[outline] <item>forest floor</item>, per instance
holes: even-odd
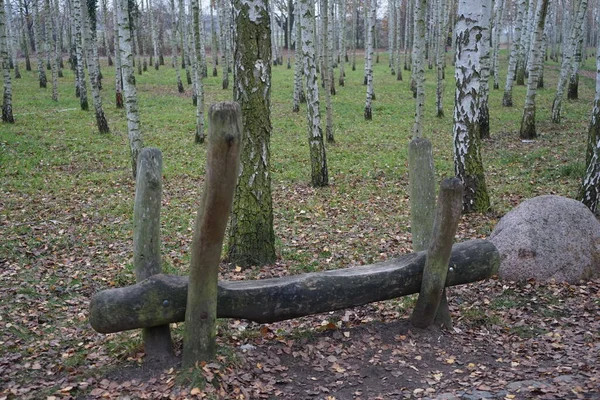
[[[50,101],[50,90],[40,90],[34,70],[13,82],[15,124],[0,125],[0,399],[201,398],[257,399],[262,398],[315,399],[493,398],[504,399],[600,399],[600,280],[572,285],[562,283],[504,282],[496,278],[449,289],[449,303],[454,325],[452,330],[412,328],[408,321],[416,300],[413,296],[266,325],[228,318],[218,321],[218,358],[186,372],[179,367],[183,323],[171,325],[177,357],[161,365],[147,365],[139,330],[103,335],[94,331],[87,320],[90,297],[101,290],[129,285],[135,282],[132,264],[132,208],[135,186],[131,176],[125,114],[114,107],[114,81],[106,65],[103,100],[111,134],[98,135],[93,112],[79,111],[79,100],[73,96],[73,74],[66,68],[59,84],[59,103]],[[273,68],[271,165],[277,262],[265,267],[244,270],[222,263],[220,279],[234,280],[266,278],[374,263],[411,252],[406,148],[411,135],[414,106],[408,76],[400,83],[390,74],[383,52],[381,63],[375,65],[377,98],[372,122],[363,121],[364,89],[361,69],[347,69],[346,83],[333,98],[336,144],[326,144],[331,185],[318,189],[310,188],[305,113],[291,113],[292,70]],[[590,110],[594,93],[594,80],[582,72],[579,101],[564,101],[561,124],[548,122],[558,71],[549,67],[545,75],[547,89],[538,91],[537,116],[538,140],[523,142],[517,138],[525,87],[514,87],[514,108],[502,108],[502,89],[490,92],[490,120],[492,139],[482,142],[482,154],[492,206],[490,213],[463,215],[455,241],[489,237],[499,218],[526,198],[550,193],[574,198],[583,172]],[[163,153],[162,249],[164,273],[187,275],[190,241],[204,176],[205,146],[192,145],[196,117],[189,91],[177,94],[174,69],[165,67],[136,76],[145,145],[159,147]],[[438,181],[453,174],[451,101],[454,85],[450,80],[445,84],[446,118],[435,117],[435,70],[427,70],[425,132],[432,142]],[[205,79],[206,104],[231,98],[231,91],[222,91],[220,76]],[[591,58],[581,71],[595,69]],[[447,78],[454,76],[449,65]]]

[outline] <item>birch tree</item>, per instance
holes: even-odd
[[[439,118],[444,116],[443,106],[444,79],[444,65],[445,49],[446,31],[443,23],[445,18],[444,13],[446,6],[445,0],[438,0],[436,6],[434,9],[437,14],[436,21],[435,57],[436,63],[436,74],[437,78],[436,93],[436,113]]]
[[[0,63],[2,68],[4,89],[3,90],[2,117],[2,121],[8,123],[15,123],[12,110],[12,85],[9,66],[9,62],[8,47],[7,43],[4,4],[4,0],[0,0]]]
[[[222,89],[227,90],[229,86],[230,58],[231,49],[230,46],[230,36],[227,27],[229,24],[230,17],[227,16],[231,13],[229,2],[222,0],[218,13],[220,17],[220,30],[222,69]]]
[[[490,209],[490,202],[486,184],[482,160],[480,152],[480,139],[478,130],[479,106],[477,95],[480,89],[480,58],[479,49],[482,44],[482,27],[489,25],[490,0],[459,0],[457,18],[455,28],[456,51],[455,70],[456,83],[453,134],[455,175],[461,180],[464,186],[463,203],[463,212],[484,212]]]
[[[492,11],[490,3],[490,8],[484,13],[480,32],[482,36],[479,48],[480,60],[480,88],[478,96],[479,110],[479,117],[478,121],[479,125],[479,134],[480,138],[490,138],[489,109],[488,101],[489,95],[489,83],[491,59],[490,60],[491,26],[491,13]]]
[[[192,20],[193,21],[192,26],[193,54],[192,64],[193,74],[193,80],[195,88],[196,102],[196,120],[195,143],[204,143],[204,104],[203,81],[202,64],[201,33],[200,12],[198,0],[191,0]]]
[[[415,119],[413,131],[413,138],[418,138],[423,136],[423,122],[422,124],[424,110],[425,96],[425,73],[424,68],[425,44],[426,22],[427,0],[416,0],[414,4],[414,25],[413,48],[413,76],[416,86]]]
[[[352,0],[352,9],[351,13],[352,23],[352,36],[351,34],[352,42],[352,71],[356,71],[356,59],[357,41],[356,37],[357,35],[358,13],[358,0]]]
[[[492,74],[494,79],[494,83],[493,85],[494,89],[499,89],[499,62],[498,62],[500,43],[500,38],[502,29],[502,21],[504,9],[504,0],[496,0],[495,5],[493,17],[492,42]]]
[[[579,38],[582,33],[582,28],[583,22],[587,8],[588,0],[578,0],[578,6],[572,22],[569,37],[563,47],[563,55],[557,88],[552,106],[552,121],[558,124],[561,120],[561,115],[562,101],[564,93],[571,71],[572,63],[572,59],[574,55]]]
[[[319,104],[319,87],[317,79],[317,69],[315,55],[314,27],[313,23],[314,19],[314,5],[312,0],[298,0],[298,4],[302,34],[301,38],[302,52],[302,57],[304,61],[304,75],[306,78],[306,91],[307,113],[308,133],[311,169],[311,182],[314,187],[328,186],[328,170],[325,149],[321,127],[321,120]]]
[[[506,82],[504,92],[502,105],[506,107],[513,107],[512,91],[521,47],[521,35],[523,27],[524,16],[526,5],[526,0],[518,0],[517,16],[516,16],[513,40],[510,52]],[[465,187],[465,193],[468,191]]]
[[[394,11],[396,14],[396,43],[397,41],[396,50],[395,64],[396,74],[396,79],[400,81],[404,78],[402,76],[401,57],[401,50],[403,46],[401,46],[403,36],[402,35],[402,30],[403,28],[401,22],[400,24],[402,13],[402,0],[396,0],[398,3],[398,5]],[[404,5],[406,6],[406,1],[404,1]]]
[[[148,15],[152,44],[154,66],[155,70],[159,70],[160,61],[159,52],[159,48],[158,37],[156,27],[156,22],[154,16],[154,9],[152,1],[148,0]]]
[[[52,90],[52,101],[58,101],[58,60],[57,60],[59,51],[58,46],[59,48],[57,37],[58,34],[56,26],[56,19],[58,16],[51,12],[51,7],[50,0],[45,0],[45,7],[47,11],[45,13],[50,23],[50,29],[51,33],[49,36],[49,40],[50,52],[53,54],[50,58],[51,68]]]
[[[85,75],[84,63],[82,27],[83,19],[81,5],[81,0],[72,0],[73,13],[74,35],[77,64],[76,68],[77,90],[79,94],[80,106],[82,110],[88,110],[89,108]]]
[[[586,171],[583,177],[579,197],[581,200],[592,212],[596,213],[598,204],[600,200],[600,41],[597,37],[596,62],[596,82],[594,103],[588,133],[588,139],[586,159]],[[598,17],[598,23],[600,23],[600,17]]]
[[[107,57],[107,61],[109,66],[113,66],[113,61],[110,50],[109,46],[108,29],[108,0],[101,0],[101,5],[102,13],[104,28],[102,38],[105,51]],[[113,14],[115,13],[113,8]]]
[[[130,149],[133,178],[135,179],[137,175],[137,162],[138,156],[143,147],[143,141],[141,132],[138,106],[137,99],[137,91],[133,65],[131,23],[128,4],[128,0],[114,0],[118,4],[117,11],[119,38],[119,45],[125,102],[127,117],[128,136]]]
[[[5,23],[7,30],[7,41],[11,42],[9,57],[12,61],[13,66],[14,70],[14,79],[20,79],[21,77],[19,65],[17,58],[18,41],[17,36],[17,14],[13,13],[11,1],[6,0],[6,10],[8,14],[5,19]]]
[[[530,65],[527,86],[527,92],[522,120],[521,119],[520,136],[523,139],[534,139],[537,135],[535,123],[535,114],[536,110],[535,101],[538,81],[543,60],[542,47],[543,49],[543,36],[548,7],[549,0],[539,0],[535,12],[535,21],[532,41],[530,49]]]
[[[170,37],[172,53],[172,65],[175,70],[176,74],[176,78],[178,90],[179,93],[185,93],[181,77],[180,69],[178,61],[178,49],[177,42],[178,22],[180,25],[181,21],[177,21],[177,16],[175,6],[175,0],[170,0],[171,26],[171,33]]]
[[[240,266],[265,265],[274,262],[276,258],[271,187],[270,160],[270,140],[272,129],[270,112],[271,98],[271,59],[273,55],[271,47],[271,29],[268,4],[268,0],[233,0],[235,39],[234,64],[234,100],[240,104],[242,112],[243,135],[240,172],[237,187],[235,191],[228,243],[230,261]]]
[[[346,37],[347,33],[346,8],[346,0],[340,0],[339,16],[340,22],[339,45],[339,76],[338,85],[342,87],[345,86],[345,64],[348,60],[347,52]]]
[[[374,100],[373,69],[373,38],[375,31],[376,5],[376,0],[368,0],[367,27],[366,51],[365,60],[365,76],[367,87],[365,106],[364,113],[365,120],[372,120],[372,100]]]
[[[334,142],[333,125],[333,114],[331,97],[332,91],[332,87],[333,69],[330,56],[333,49],[330,48],[329,33],[330,35],[329,27],[330,23],[329,18],[329,4],[328,0],[321,0],[322,27],[323,51],[324,55],[323,60],[323,74],[324,88],[326,103],[326,137],[328,142]]]
[[[87,54],[87,62],[93,101],[97,126],[100,133],[108,133],[110,130],[102,106],[102,100],[100,92],[100,88],[98,84],[99,80],[99,69],[97,55],[97,4],[96,0],[87,0],[87,20],[86,39],[89,38],[86,42]]]
[[[42,0],[33,0],[33,16],[34,38],[38,71],[39,84],[40,88],[47,88],[47,78],[44,67],[44,63],[42,47],[43,47],[42,42],[43,31],[42,28],[42,18],[40,15],[39,2]]]
[[[115,68],[115,102],[116,108],[124,108],[123,94],[122,92],[123,86],[122,77],[123,79],[120,47],[118,18],[117,18],[119,7],[119,0],[113,0],[113,11],[114,41],[115,60],[114,64]]]
[[[295,23],[296,37],[295,52],[294,59],[295,57],[294,78],[293,105],[292,112],[300,112],[300,104],[306,102],[306,98],[304,93],[303,76],[303,60],[301,48],[302,38],[303,33],[302,31],[300,22],[301,18],[298,5],[294,6],[295,18]]]

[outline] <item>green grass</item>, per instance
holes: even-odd
[[[62,337],[84,336],[85,345],[97,345],[112,358],[133,357],[140,348],[139,335],[117,334],[106,340],[92,334],[85,315],[90,296],[98,290],[132,283],[132,220],[134,185],[131,174],[125,112],[115,108],[113,70],[104,64],[103,102],[111,134],[97,134],[94,113],[81,111],[74,95],[73,73],[66,68],[59,84],[59,103],[51,102],[51,89],[39,89],[35,72],[27,72],[22,64],[23,79],[13,81],[13,107],[16,124],[0,124],[0,257],[5,273],[0,280],[0,296],[11,299],[18,294],[28,296],[27,300],[0,303],[0,325],[10,322],[13,328],[1,330],[2,352],[25,348],[43,354],[53,340],[77,352],[84,350]],[[320,189],[311,189],[305,106],[300,113],[292,113],[293,70],[273,66],[271,164],[278,257],[275,275],[325,270],[378,261],[411,251],[408,200],[407,147],[412,133],[414,102],[409,88],[410,74],[403,70],[404,80],[399,82],[389,71],[384,53],[374,67],[376,95],[372,121],[363,120],[365,93],[362,68],[346,68],[346,83],[333,98],[335,144],[326,145],[331,186]],[[563,102],[563,122],[554,125],[548,120],[557,78],[557,64],[549,62],[545,72],[546,88],[537,92],[538,141],[525,144],[517,138],[525,92],[524,86],[514,86],[512,109],[501,107],[502,90],[490,91],[491,139],[483,142],[482,152],[493,209],[491,214],[464,216],[458,236],[460,240],[489,235],[499,217],[526,198],[547,193],[575,197],[584,165],[587,128],[594,87],[592,79],[580,77],[580,100]],[[168,59],[165,67],[136,76],[144,145],[161,148],[164,163],[163,204],[161,211],[163,270],[171,274],[187,275],[193,221],[199,205],[205,167],[206,146],[194,144],[195,114],[188,86],[184,95],[177,93],[175,74]],[[426,70],[425,136],[432,140],[437,180],[453,175],[452,134],[453,69],[448,62],[444,96],[445,118],[435,116],[435,79],[433,70]],[[205,79],[206,104],[232,99],[232,90],[221,90],[221,77]],[[495,319],[474,308],[463,316],[474,325],[496,324]],[[36,333],[21,324],[30,323],[29,314],[51,317],[51,323],[36,326]],[[498,309],[521,304],[521,300],[508,296],[491,304]],[[411,308],[414,296],[399,301],[398,309]],[[254,268],[246,277],[262,277],[270,271]],[[80,353],[69,362],[79,366],[86,361]],[[594,59],[589,58],[581,69],[593,70]],[[507,71],[500,70],[501,88]],[[505,68],[507,55],[503,51],[501,65]],[[53,287],[62,289],[60,296]]]

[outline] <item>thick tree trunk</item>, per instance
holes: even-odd
[[[307,117],[311,170],[311,182],[314,187],[328,186],[328,172],[326,154],[320,122],[321,119],[319,105],[319,87],[317,79],[317,68],[315,60],[315,54],[314,27],[313,23],[314,19],[314,13],[311,0],[299,0],[298,4],[300,16],[300,22],[302,26],[302,40],[301,44],[304,67],[304,74],[306,81]]]
[[[230,261],[241,266],[272,264],[276,260],[271,187],[270,154],[270,141],[272,130],[270,106],[271,106],[271,44],[270,23],[267,0],[234,0],[235,29],[234,98],[240,105],[243,117],[243,146],[241,158],[241,171],[235,194],[228,243]]]
[[[445,288],[449,268],[454,268],[449,264],[455,235],[460,219],[462,207],[462,184],[458,178],[446,179],[441,183],[433,227],[433,234],[427,250],[426,261],[423,272],[421,289],[411,319],[411,323],[418,328],[425,328],[431,325],[439,314],[446,328],[451,329],[451,321],[448,308],[447,301],[442,302],[442,297],[446,297]]]
[[[143,146],[142,134],[140,128],[140,124],[135,77],[132,64],[133,58],[131,40],[131,23],[129,17],[128,0],[116,0],[119,6],[117,9],[119,34],[119,44],[123,82],[127,118],[128,134],[130,149],[132,169],[132,174],[135,180],[137,173],[137,164],[138,156]]]
[[[235,189],[240,165],[240,152],[242,145],[242,113],[239,104],[230,102],[214,104],[209,111],[209,132],[205,180],[202,197],[195,224],[194,235],[191,246],[191,262],[185,316],[183,355],[182,363],[184,368],[192,367],[196,362],[213,360],[216,355],[216,331],[218,279],[219,265],[225,231]]]
[[[464,186],[463,207],[464,212],[487,212],[490,207],[490,200],[488,195],[480,149],[481,145],[479,131],[479,103],[477,94],[480,90],[480,55],[479,50],[483,36],[481,30],[489,23],[490,1],[459,0],[455,33],[456,43],[456,65],[455,72],[456,84],[453,133],[455,174],[462,182]]]
[[[529,75],[527,85],[527,92],[523,114],[520,129],[520,139],[533,139],[537,137],[535,122],[536,107],[535,102],[536,93],[538,85],[538,79],[540,75],[541,65],[544,61],[542,51],[543,43],[543,36],[549,0],[538,0],[538,3],[535,14],[535,28],[533,35],[531,46]]]
[[[15,123],[12,110],[12,86],[9,65],[9,56],[7,50],[7,43],[5,23],[4,0],[0,0],[0,65],[2,69],[4,90],[3,91],[2,116],[2,122]]]
[[[303,316],[352,307],[418,293],[422,285],[422,276],[427,254],[423,251],[376,264],[278,278],[249,281],[222,281],[218,283],[217,318],[243,318],[262,323],[274,322]],[[90,323],[95,330],[101,333],[110,333],[133,329],[149,327],[184,321],[185,317],[189,277],[164,275],[156,275],[141,283],[123,288],[105,290],[94,295],[90,305]],[[501,259],[495,246],[487,240],[471,240],[453,246],[445,286],[449,287],[487,279],[497,272]]]

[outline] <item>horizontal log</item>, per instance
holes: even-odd
[[[242,281],[219,281],[217,315],[221,318],[235,318],[246,319],[262,323],[272,322],[362,305],[373,302],[396,298],[419,292],[426,255],[425,251],[407,255],[376,264],[269,279]],[[184,276],[155,275],[135,285],[102,291],[93,296],[90,306],[90,323],[95,330],[101,333],[110,333],[139,328],[143,328],[184,321],[187,296],[188,278]],[[498,272],[499,255],[495,246],[487,240],[473,240],[454,245],[449,264],[446,286],[453,286],[483,280]]]

